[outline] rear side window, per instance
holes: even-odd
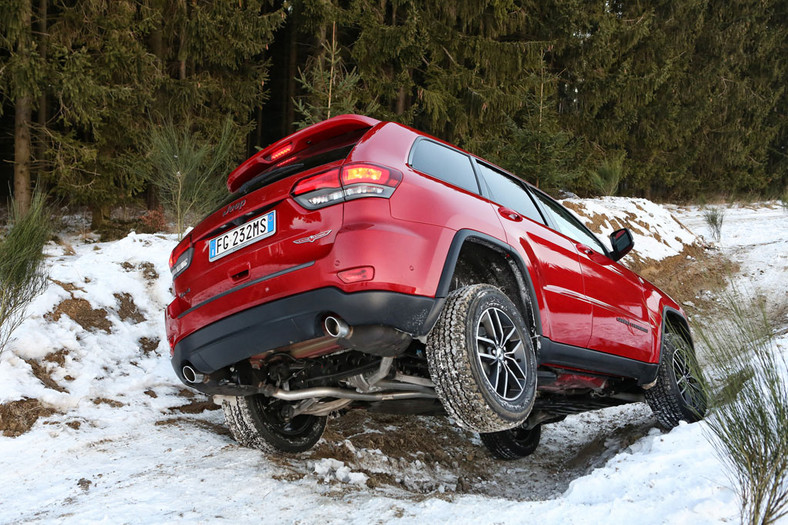
[[[492,196],[492,200],[501,205],[515,211],[524,216],[534,221],[544,224],[544,221],[531,198],[523,187],[516,181],[496,170],[481,163],[477,162],[481,174],[490,189]]]
[[[470,158],[464,154],[442,145],[428,140],[419,140],[414,146],[411,156],[411,168],[472,192],[479,194],[479,189]]]

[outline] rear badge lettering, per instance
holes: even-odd
[[[327,230],[325,231],[311,235],[307,237],[302,238],[292,241],[296,244],[310,243],[327,236],[333,231],[331,230]]]
[[[245,204],[245,199],[242,200],[236,203],[229,205],[222,215],[223,217],[230,213],[242,209]]]

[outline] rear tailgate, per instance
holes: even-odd
[[[234,198],[204,220],[190,233],[192,252],[190,265],[174,278],[174,289],[177,299],[170,309],[170,316],[181,317],[190,311],[244,286],[273,278],[323,258],[330,252],[337,232],[343,223],[343,204],[314,210],[305,210],[290,195],[293,185],[302,178],[334,166],[339,167],[369,127],[360,126],[365,123],[354,121],[352,126],[345,125],[332,127],[333,133],[329,133],[324,122],[301,131],[267,148],[247,161],[230,175],[228,186],[237,189]],[[277,164],[265,160],[284,142],[295,146],[277,158]],[[251,305],[232,304],[225,310],[226,314]],[[256,300],[258,304],[267,300],[262,292]],[[304,133],[317,127],[317,134]]]

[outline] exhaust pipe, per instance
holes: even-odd
[[[324,321],[323,326],[326,334],[334,338],[345,338],[349,336],[351,332],[351,328],[346,322],[339,318],[332,316],[327,316]]]
[[[184,378],[187,382],[191,384],[202,383],[205,377],[204,375],[196,371],[189,365],[185,365],[182,369],[182,374]]]

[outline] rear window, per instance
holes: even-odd
[[[482,163],[477,162],[481,175],[490,189],[494,201],[515,211],[534,221],[544,224],[544,221],[536,206],[529,195],[520,183],[498,171]]]
[[[445,146],[429,140],[420,140],[414,145],[411,155],[411,167],[416,170],[462,188],[475,193],[479,193],[479,188],[469,156]]]

